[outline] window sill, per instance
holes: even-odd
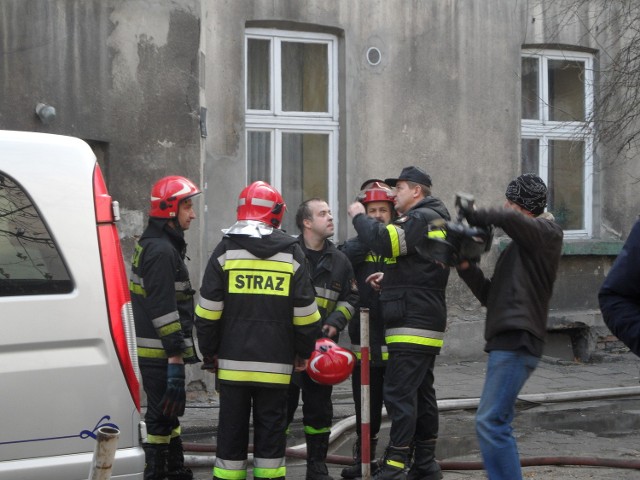
[[[568,239],[563,242],[562,256],[584,256],[588,255],[599,256],[617,256],[620,252],[624,243],[623,241],[607,241],[595,239]],[[509,238],[499,239],[498,248],[500,252],[504,250],[511,241]]]

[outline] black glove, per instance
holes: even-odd
[[[185,364],[168,364],[167,371],[167,388],[163,397],[160,403],[164,416],[174,417],[183,415],[185,411],[186,401],[185,378]]]

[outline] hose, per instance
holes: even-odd
[[[640,395],[640,387],[619,387],[614,388],[522,395],[518,397],[519,402],[534,403],[545,403],[612,398],[619,398]],[[521,466],[525,467],[529,466],[562,465],[606,467],[628,469],[640,469],[640,460],[626,460],[592,457],[556,456],[554,457],[537,457],[521,458]],[[477,408],[480,398],[470,398],[468,399],[449,399],[437,401],[439,411],[446,411]],[[442,470],[480,470],[484,469],[482,461],[450,461],[444,460],[438,462]],[[355,426],[355,415],[337,422],[331,429],[330,442]],[[196,455],[185,455],[185,464],[191,467],[203,466],[207,467],[213,465],[216,457]],[[207,444],[184,442],[183,447],[185,452],[211,453],[216,451],[216,444]],[[306,459],[306,444],[286,448],[286,457]],[[353,458],[339,455],[327,455],[327,463],[342,465],[353,465]],[[383,416],[388,415],[383,407]],[[249,445],[249,451],[252,452],[252,445]]]

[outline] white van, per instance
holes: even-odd
[[[140,445],[143,426],[140,414],[140,393],[134,329],[125,269],[116,227],[117,207],[107,192],[102,174],[90,147],[80,139],[39,133],[0,131],[0,480],[80,480],[89,478],[98,429],[105,425],[120,431],[112,472],[112,479],[143,479],[144,453]]]

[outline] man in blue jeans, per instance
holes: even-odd
[[[549,212],[544,212],[547,200],[547,186],[536,174],[522,174],[509,184],[506,191],[506,201],[503,208],[464,210],[465,216],[471,225],[486,227],[492,225],[500,228],[513,240],[497,260],[492,278],[487,279],[477,264],[463,262],[457,267],[458,273],[476,297],[487,309],[485,330],[486,350],[489,354],[485,383],[476,417],[476,429],[485,468],[490,480],[521,480],[522,476],[516,441],[512,434],[512,425],[517,397],[524,384],[536,367],[543,352],[549,304],[560,260],[564,232]]]

